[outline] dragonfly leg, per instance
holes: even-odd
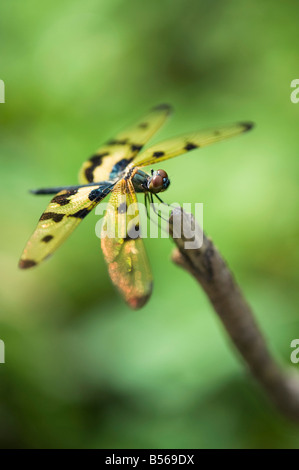
[[[149,200],[149,198],[148,193],[145,193],[145,205],[147,216],[147,217],[150,221],[150,214],[148,206]]]
[[[165,221],[167,220],[160,214],[160,213],[156,211],[155,204],[153,199],[153,195],[154,194],[150,193],[150,198],[153,210],[156,215],[161,219]],[[158,200],[162,202],[164,204],[165,204],[159,197]],[[155,195],[157,198],[156,194]]]

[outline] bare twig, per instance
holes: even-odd
[[[181,209],[176,209],[171,215],[169,221],[170,233],[177,246],[172,255],[172,260],[193,275],[203,288],[232,341],[248,365],[251,372],[266,392],[268,396],[283,413],[295,421],[299,421],[299,381],[298,377],[281,369],[270,354],[265,340],[256,323],[251,309],[244,298],[231,272],[211,240],[205,236],[191,214],[187,214]],[[186,249],[186,242],[191,241],[191,235],[183,233],[184,228],[189,226],[194,226],[197,239],[202,239],[202,247],[194,249]],[[177,226],[174,222],[180,218],[180,227],[181,235],[176,234]]]

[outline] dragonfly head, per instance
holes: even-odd
[[[156,193],[165,191],[169,186],[170,185],[170,181],[166,172],[165,171],[160,169],[160,170],[155,171],[151,170],[151,177],[148,184],[148,190],[152,193]]]

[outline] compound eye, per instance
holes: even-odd
[[[163,178],[163,190],[165,190],[169,187],[170,183],[169,179],[167,178]]]
[[[168,175],[167,174],[164,170],[160,169],[161,170],[157,170],[157,175],[158,173],[161,177],[162,176],[163,179],[168,179]]]
[[[159,174],[156,174],[152,179],[151,183],[154,190],[159,190],[163,188],[163,176]]]

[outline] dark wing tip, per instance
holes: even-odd
[[[133,309],[133,310],[137,310],[143,307],[147,302],[149,300],[150,294],[145,296],[139,297],[135,297],[131,298],[128,302],[129,307]]]
[[[137,310],[143,307],[148,301],[151,296],[152,291],[153,287],[153,282],[150,282],[148,286],[148,292],[143,295],[138,296],[138,295],[133,296],[128,299],[127,298],[127,303],[133,310]]]
[[[153,111],[161,111],[165,110],[169,114],[173,112],[173,108],[170,104],[162,103],[152,108]]]
[[[20,265],[18,265],[20,269],[27,269],[32,267],[36,265],[37,263],[35,261],[28,259],[20,259],[19,264]]]
[[[44,194],[53,194],[46,191],[48,190],[44,189],[30,189],[28,192],[31,194],[37,195]]]
[[[252,129],[255,125],[253,122],[242,122],[240,123],[244,128],[244,132],[246,132]]]

